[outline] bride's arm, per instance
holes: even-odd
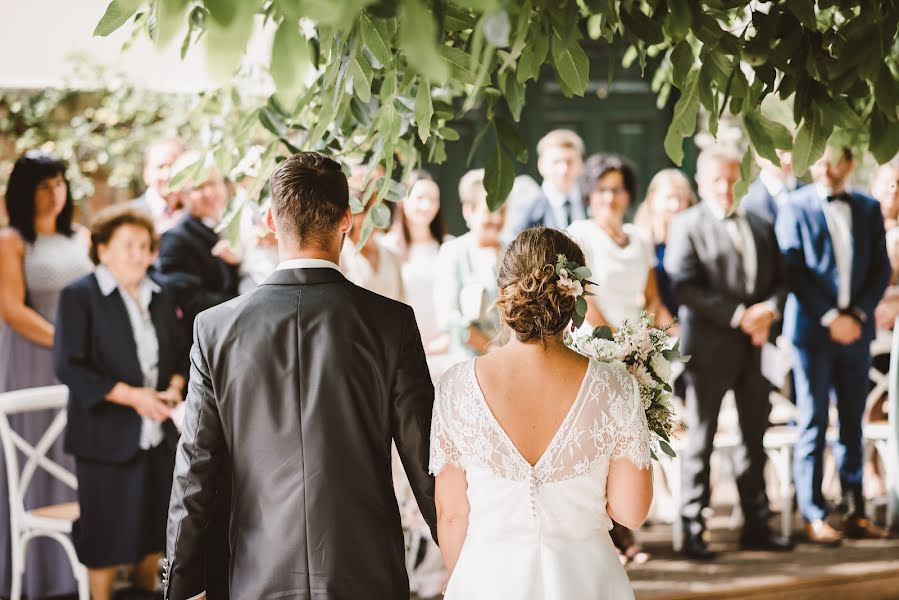
[[[467,496],[467,480],[464,471],[453,465],[446,465],[436,478],[436,486],[435,493],[437,517],[438,521],[437,526],[440,550],[448,573],[451,574],[456,564],[467,533],[469,512],[470,508]]]
[[[642,525],[648,514],[653,496],[652,467],[641,469],[624,457],[611,461],[607,481],[607,512],[614,521],[630,529],[637,529]]]

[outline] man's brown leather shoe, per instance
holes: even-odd
[[[850,539],[884,539],[890,536],[887,531],[874,525],[870,520],[864,517],[850,517],[845,520],[844,531],[845,536]]]
[[[806,524],[805,528],[807,537],[809,542],[815,544],[831,547],[839,546],[842,542],[842,534],[822,520],[816,520]]]

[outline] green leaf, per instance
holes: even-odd
[[[502,149],[501,144],[497,141],[491,156],[486,165],[485,170],[484,185],[487,192],[487,203],[490,210],[494,212],[504,204],[512,188],[515,175],[513,162]]]
[[[520,163],[526,163],[528,159],[528,148],[527,144],[514,124],[504,117],[495,117],[494,123],[499,141]]]
[[[508,69],[500,75],[499,80],[500,88],[508,105],[513,118],[516,122],[520,120],[521,114],[525,101],[525,87],[523,83],[519,83],[514,72]]]
[[[899,87],[888,65],[885,63],[880,66],[874,88],[876,104],[888,119],[892,121],[897,121],[897,108],[899,108]]]
[[[875,110],[871,116],[869,149],[879,163],[882,164],[894,158],[899,150],[899,123],[890,121],[879,111]]]
[[[687,76],[692,68],[694,61],[693,49],[687,41],[680,41],[674,48],[671,53],[670,59],[673,67],[672,77],[672,81],[675,86],[682,90],[686,83]]]
[[[482,19],[484,35],[487,41],[496,48],[505,48],[509,46],[511,30],[511,22],[508,13],[504,10],[498,10],[484,15],[483,20]]]
[[[676,453],[667,441],[660,439],[658,441],[661,448],[664,453],[673,458],[676,457]]]
[[[425,76],[434,81],[444,83],[449,76],[449,69],[445,61],[441,59],[440,53],[437,47],[437,27],[434,19],[421,0],[405,0],[402,6],[400,19],[399,46],[403,51],[410,66],[420,74]]]
[[[754,154],[752,148],[748,148],[743,157],[740,167],[740,178],[735,184],[733,190],[733,195],[736,201],[740,202],[745,196],[752,179],[754,162]]]
[[[155,5],[156,7],[156,32],[155,43],[158,48],[164,48],[175,38],[177,34],[186,24],[186,16],[189,4],[189,0],[158,0]]]
[[[798,177],[803,176],[811,165],[823,155],[830,132],[825,130],[825,126],[815,110],[811,116],[804,119],[798,130],[793,147],[793,165],[794,171]]]
[[[422,143],[425,143],[430,135],[431,127],[431,122],[434,112],[433,106],[431,98],[430,85],[427,79],[421,79],[417,91],[415,101],[415,118],[418,128],[419,137]]]
[[[439,50],[445,61],[445,66],[449,66],[455,79],[470,85],[479,85],[479,79],[477,74],[471,67],[475,62],[471,54],[459,48],[442,45]]]
[[[365,244],[366,244],[374,229],[374,224],[372,218],[372,211],[369,211],[365,217],[361,228],[360,239],[356,246],[356,251],[361,251]]]
[[[537,79],[542,66],[546,61],[549,50],[549,38],[541,33],[536,33],[525,47],[518,62],[517,69],[517,79],[519,83],[524,83],[530,79]]]
[[[459,141],[460,137],[459,133],[455,130],[451,128],[447,127],[441,127],[438,131],[441,137],[449,141]]]
[[[625,29],[630,35],[632,40],[636,37],[640,39],[647,46],[663,43],[665,38],[662,28],[659,24],[640,10],[638,4],[629,9],[622,5],[620,12],[620,17]]]
[[[813,31],[817,31],[817,21],[815,13],[815,0],[787,0],[786,3],[789,10],[793,13],[806,29]]]
[[[367,59],[360,52],[349,58],[348,73],[352,78],[354,92],[361,101],[367,103],[371,98],[371,88],[373,76],[373,70]]]
[[[381,22],[376,23],[364,11],[361,18],[361,30],[363,42],[367,48],[378,62],[384,67],[392,63],[391,43],[390,39],[387,35],[386,29]]]
[[[668,17],[666,21],[666,29],[671,38],[676,41],[683,41],[686,36],[689,32],[692,24],[692,12],[688,0],[668,0]]]
[[[205,156],[200,155],[193,160],[181,166],[171,177],[168,184],[172,190],[179,190],[188,182],[197,182],[205,164]]]
[[[96,26],[93,32],[93,36],[107,36],[122,26],[134,15],[141,3],[141,0],[112,0],[107,7],[105,12]]]
[[[378,203],[370,209],[371,219],[375,227],[381,229],[386,229],[390,224],[391,213],[389,208],[384,203]]]
[[[241,61],[254,28],[254,3],[241,2],[238,6],[241,14],[235,18],[232,24],[226,27],[213,20],[208,20],[206,31],[204,35],[206,46],[210,73],[215,80],[222,83],[230,80]]]
[[[281,116],[271,108],[266,106],[259,111],[259,121],[265,128],[279,138],[285,137],[287,133],[287,125]]]
[[[308,42],[300,32],[297,23],[285,18],[277,29],[272,46],[270,69],[280,101],[286,106],[293,108],[303,90],[306,77],[312,67]]]
[[[589,60],[584,51],[576,40],[565,46],[561,37],[555,33],[552,43],[553,62],[560,80],[565,83],[576,96],[583,96],[589,81]]]
[[[762,115],[760,109],[755,109],[744,115],[744,123],[752,145],[758,154],[779,166],[780,164],[775,148],[789,150],[792,145],[792,137],[786,127]]]
[[[238,13],[238,9],[237,5],[243,0],[204,0],[204,4],[213,19],[214,19],[222,25],[227,27],[233,22]]]
[[[692,136],[695,131],[700,101],[698,87],[698,72],[694,69],[688,76],[686,85],[674,109],[673,117],[665,138],[664,145],[667,154],[676,165],[681,166],[684,158],[683,139]]]

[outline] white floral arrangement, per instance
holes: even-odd
[[[672,325],[660,329],[655,327],[654,317],[643,312],[636,324],[627,320],[615,334],[609,327],[598,327],[588,334],[576,331],[565,334],[565,344],[582,355],[607,363],[622,363],[638,382],[640,397],[651,435],[652,457],[658,461],[657,449],[672,457],[676,455],[670,442],[676,426],[672,404],[672,363],[689,361],[689,356],[682,356],[678,349],[679,341],[672,338],[668,332]]]

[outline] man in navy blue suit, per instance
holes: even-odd
[[[800,434],[795,450],[794,475],[799,507],[805,519],[809,542],[837,546],[844,535],[853,539],[881,535],[866,518],[862,490],[863,445],[862,424],[871,358],[869,346],[875,334],[874,311],[888,283],[890,268],[885,243],[884,223],[878,203],[866,195],[846,191],[846,182],[855,165],[851,151],[845,148],[838,158],[830,149],[810,169],[815,184],[795,191],[779,211],[775,230],[790,274],[790,292],[785,309],[783,332],[793,344],[794,374]],[[844,499],[849,508],[842,534],[825,522],[828,510],[822,491],[823,463],[831,389],[835,392],[839,421],[839,436],[834,448]]]

